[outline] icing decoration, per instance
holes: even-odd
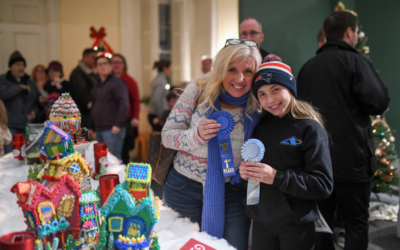
[[[223,111],[218,111],[212,115],[210,119],[213,119],[217,121],[217,123],[221,124],[220,131],[217,132],[220,151],[221,161],[222,165],[222,169],[224,177],[227,177],[235,175],[235,168],[233,156],[231,139],[230,134],[234,128],[235,122],[233,116],[229,112]]]
[[[152,171],[151,172],[151,167],[149,164],[139,163],[129,163],[127,168],[126,169],[126,175],[125,179],[127,182],[146,183],[150,183],[151,179],[151,175]]]
[[[75,201],[75,197],[71,195],[65,195],[65,193],[62,197],[59,205],[57,211],[58,218],[66,217],[67,218],[72,216],[72,213],[74,209]]]
[[[116,232],[121,232],[123,231],[123,227],[124,217],[122,216],[113,216],[108,218],[108,225],[109,225],[108,230],[109,232],[118,233]]]
[[[36,231],[37,230],[35,221],[33,216],[31,212],[27,211],[25,215],[27,222],[27,223],[29,227],[30,228]]]
[[[49,201],[43,201],[45,202],[41,202],[38,206],[38,212],[40,220],[41,221],[43,226],[48,223],[49,223],[51,219],[54,219],[55,215],[55,210],[53,204]]]
[[[245,143],[242,148],[241,154],[244,160],[248,162],[256,162],[254,163],[261,161],[264,156],[265,148],[262,142],[256,139],[250,139],[245,142]],[[248,181],[246,205],[254,205],[259,203],[260,195],[260,182],[255,180],[249,177]]]

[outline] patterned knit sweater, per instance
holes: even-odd
[[[178,100],[171,112],[163,128],[162,135],[162,142],[165,147],[178,150],[174,160],[174,168],[183,175],[198,182],[205,183],[208,158],[208,141],[204,141],[199,135],[197,131],[200,121],[207,118],[203,108],[197,106],[200,93],[196,83],[191,83],[186,88]],[[235,123],[234,129],[231,133],[232,148],[233,152],[235,167],[237,170],[243,160],[241,156],[241,149],[244,143],[244,112],[242,108],[232,109],[227,109],[223,108],[221,109],[228,112],[234,117]],[[226,177],[225,182],[229,181],[230,177]]]

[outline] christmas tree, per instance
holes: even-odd
[[[34,162],[34,166],[31,166],[28,171],[28,178],[26,179],[34,181],[39,181],[39,179],[37,179],[37,177],[42,168],[42,165],[38,165],[35,163]]]
[[[114,239],[114,235],[111,231],[110,234],[108,244],[108,250],[114,250],[115,248]]]
[[[392,189],[391,185],[398,185],[398,175],[396,172],[396,168],[392,165],[400,160],[395,149],[395,145],[394,143],[395,139],[389,126],[386,121],[385,117],[377,116],[372,118],[372,124],[374,143],[376,148],[375,152],[378,168],[373,179],[372,191],[376,193],[385,193],[392,194]]]

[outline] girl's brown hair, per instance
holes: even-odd
[[[314,120],[320,124],[325,131],[326,131],[324,124],[324,121],[320,113],[317,111],[315,109],[312,105],[304,101],[298,100],[296,100],[294,96],[291,94],[291,100],[288,107],[289,108],[289,112],[292,117],[296,119],[310,119]],[[263,109],[262,108],[262,112],[261,117],[263,118],[267,116],[268,112]]]
[[[7,122],[8,124],[7,112],[6,108],[3,102],[2,101],[1,99],[0,102],[0,126],[3,130],[7,130]]]

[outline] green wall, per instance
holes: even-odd
[[[239,22],[248,17],[254,17],[262,23],[265,37],[261,47],[268,51],[281,57],[283,61],[292,67],[293,73],[296,77],[303,64],[313,56],[318,48],[316,35],[322,26],[324,18],[332,12],[338,1],[328,0],[282,0],[278,1],[268,0],[239,0]],[[357,12],[360,19],[359,23],[368,38],[367,44],[370,48],[370,57],[375,67],[388,87],[391,98],[390,109],[386,116],[390,127],[398,132],[393,135],[397,138],[396,144],[397,152],[400,148],[400,99],[396,98],[400,93],[400,74],[395,74],[400,68],[399,62],[400,54],[400,16],[396,11],[400,9],[400,1],[392,1],[388,4],[373,0],[342,0],[346,7]]]
[[[397,97],[400,95],[400,34],[400,16],[398,12],[400,9],[400,1],[390,1],[389,5],[387,1],[365,0],[356,0],[355,9],[360,19],[359,23],[368,38],[367,44],[370,48],[370,58],[374,66],[378,71],[381,77],[387,85],[389,89],[389,93],[391,100],[389,107],[390,110],[386,114],[387,121],[392,130],[398,131],[393,135],[396,139],[396,151],[400,152],[400,98]]]

